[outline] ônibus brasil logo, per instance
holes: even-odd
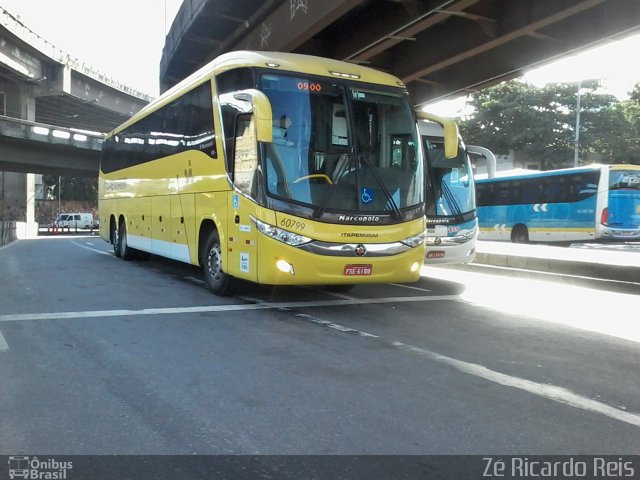
[[[67,474],[73,467],[71,461],[60,461],[50,458],[42,460],[37,457],[21,456],[9,456],[8,462],[9,478],[13,480],[17,478],[39,480],[64,480],[68,478]]]

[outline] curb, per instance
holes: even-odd
[[[521,269],[570,275],[582,276],[600,279],[633,282],[640,282],[640,267],[608,264],[584,261],[572,261],[553,258],[543,258],[491,253],[477,252],[473,263]]]

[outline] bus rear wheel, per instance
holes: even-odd
[[[217,295],[226,296],[231,295],[233,290],[233,277],[225,273],[222,268],[222,263],[223,259],[220,241],[217,232],[212,232],[207,241],[202,263],[204,276],[205,281],[210,289]]]
[[[511,239],[513,243],[529,243],[529,235],[527,227],[523,225],[517,225],[512,229]]]
[[[114,254],[117,258],[120,258],[121,256],[120,241],[118,227],[114,225],[111,226],[110,237],[110,241],[112,245]]]
[[[120,256],[123,260],[127,261],[131,260],[135,258],[136,254],[135,250],[128,246],[127,238],[126,225],[124,219],[120,224],[119,228],[118,239],[119,246]]]

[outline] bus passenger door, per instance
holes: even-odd
[[[231,209],[229,217],[228,233],[229,237],[228,250],[228,273],[236,277],[256,282],[258,277],[258,270],[257,233],[255,224],[250,218],[256,216],[258,205],[252,200],[255,196],[257,186],[258,170],[258,152],[255,127],[252,115],[239,115],[236,122],[233,170],[233,177],[235,189],[229,192],[228,204]]]

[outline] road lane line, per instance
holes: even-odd
[[[430,292],[433,290],[428,289],[405,284],[390,283],[390,285],[419,291],[426,292]]]
[[[5,338],[2,333],[1,331],[0,333],[0,351],[8,350],[9,348],[9,346]]]
[[[387,339],[379,336],[304,314],[299,314],[295,317],[342,332],[354,334],[363,337],[373,338],[406,352],[418,355],[449,366],[461,372],[501,385],[514,388],[566,405],[583,410],[604,415],[611,418],[640,428],[640,414],[621,410],[603,403],[575,393],[565,388],[548,384],[543,384],[498,372],[481,365],[463,361],[422,348],[413,346],[402,342]]]
[[[70,242],[77,246],[91,251],[106,255],[111,255],[111,251],[107,251],[101,250],[87,246],[75,241]]]
[[[39,320],[46,320],[107,317],[193,313],[205,313],[250,310],[285,309],[343,306],[371,304],[401,303],[435,301],[459,301],[459,295],[443,295],[441,296],[397,297],[377,298],[345,299],[291,302],[269,303],[258,303],[181,307],[153,308],[134,310],[111,310],[37,313],[0,315],[0,322]]]
[[[601,414],[614,419],[640,428],[640,414],[621,410],[603,403],[575,393],[565,388],[548,384],[539,383],[491,370],[481,365],[466,362],[449,357],[424,349],[406,344],[401,342],[393,341],[392,345],[402,350],[420,355],[440,363],[446,364],[462,372],[505,386],[516,388],[547,399],[580,409]]]

